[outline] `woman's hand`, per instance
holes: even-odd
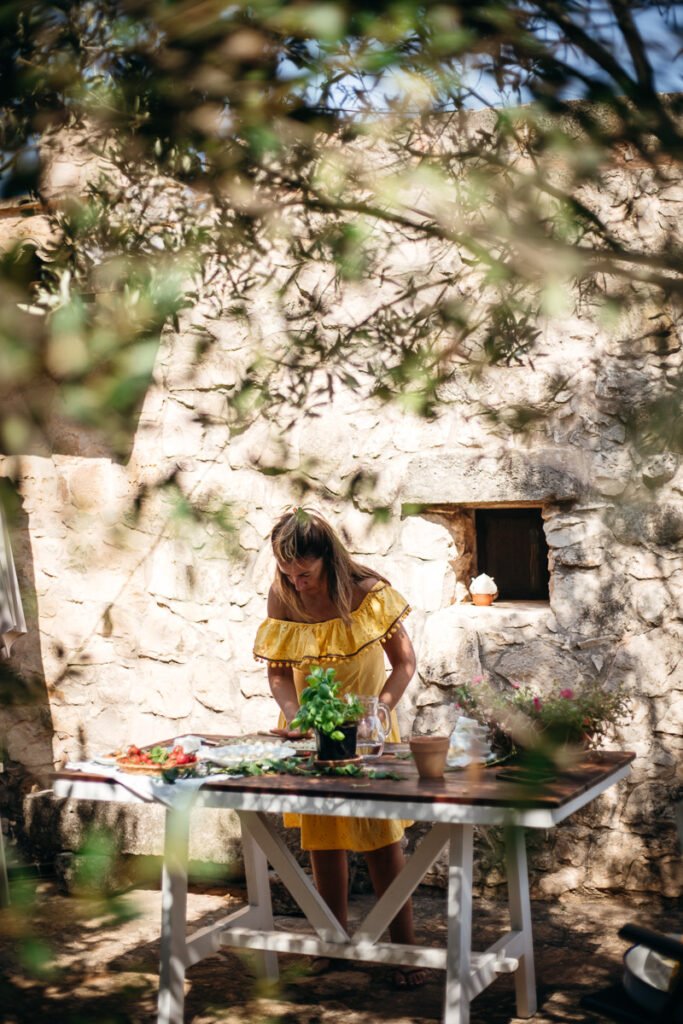
[[[303,732],[299,730],[287,728],[274,728],[269,731],[272,734],[286,739],[293,740],[305,739],[311,737],[311,731]]]

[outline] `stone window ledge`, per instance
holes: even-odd
[[[496,601],[492,606],[476,606],[471,603],[452,605],[451,608],[457,618],[468,623],[476,624],[477,628],[484,628],[487,623],[496,628],[503,626],[539,625],[551,617],[552,613],[549,602],[540,600],[534,601]]]

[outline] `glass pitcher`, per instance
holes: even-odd
[[[390,715],[388,709],[380,703],[378,697],[362,695],[358,695],[358,698],[363,705],[365,710],[364,716],[358,721],[357,734],[357,753],[366,758],[377,758],[382,754],[385,741],[391,729]]]

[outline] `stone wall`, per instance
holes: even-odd
[[[248,343],[228,318],[210,323],[215,343],[200,367],[193,366],[194,331],[208,320],[201,304],[185,315],[180,332],[165,335],[127,465],[116,465],[94,450],[86,433],[72,432],[69,455],[33,455],[0,462],[0,472],[15,479],[22,506],[15,528],[15,557],[25,598],[29,633],[14,645],[14,664],[37,681],[38,702],[1,710],[0,723],[9,764],[26,766],[37,778],[50,766],[134,741],[140,744],[189,732],[235,733],[272,725],[277,715],[263,669],[250,654],[273,570],[268,537],[274,517],[299,497],[303,480],[356,556],[390,578],[414,606],[408,625],[418,652],[418,672],[399,708],[402,731],[450,728],[456,716],[452,689],[482,674],[539,685],[595,680],[607,686],[624,681],[633,693],[633,718],[613,741],[637,752],[633,776],[564,827],[532,839],[538,891],[550,895],[582,886],[679,893],[683,881],[673,825],[673,802],[681,782],[683,583],[683,473],[677,451],[649,453],[631,431],[634,411],[646,401],[652,387],[682,370],[680,326],[669,315],[666,331],[648,335],[648,310],[638,319],[626,312],[607,329],[592,309],[577,305],[544,322],[533,366],[493,368],[477,380],[464,369],[445,390],[442,410],[434,420],[419,420],[395,407],[366,404],[350,391],[340,393],[315,417],[302,417],[282,438],[277,424],[259,420],[238,436],[232,435],[226,406]],[[463,509],[523,503],[541,506],[550,553],[551,590],[549,603],[510,602],[480,609],[463,602],[471,558],[464,555]],[[549,414],[524,438],[475,415],[481,404],[536,403],[560,367],[573,370],[564,388],[554,393]],[[179,518],[173,492],[151,490],[139,510],[132,507],[140,485],[152,485],[176,469],[179,492],[206,507],[229,506],[236,532],[226,535],[211,517],[204,522]],[[670,189],[649,198],[647,230],[675,220],[681,196]],[[492,866],[486,881],[498,885],[493,840],[479,862]],[[272,467],[291,469],[293,476],[272,474]]]

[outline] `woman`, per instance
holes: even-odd
[[[401,623],[411,609],[385,578],[353,560],[325,518],[310,510],[299,508],[280,517],[270,535],[277,568],[268,598],[268,617],[258,630],[253,654],[267,663],[270,688],[281,710],[278,733],[292,736],[289,726],[297,712],[306,676],[314,664],[333,664],[343,692],[377,695],[392,715],[391,741],[401,739],[394,710],[415,671],[415,654],[410,640]],[[284,816],[285,826],[300,827],[302,848],[309,850],[316,887],[345,930],[348,926],[348,850],[364,853],[374,891],[379,898],[404,866],[401,844],[405,822],[290,814]],[[412,905],[407,901],[389,926],[392,942],[414,945]],[[394,977],[396,988],[416,987],[425,983],[425,972],[419,968],[397,969]],[[336,965],[327,958],[319,958],[313,962],[314,973],[321,973]],[[387,677],[384,653],[392,668]]]

